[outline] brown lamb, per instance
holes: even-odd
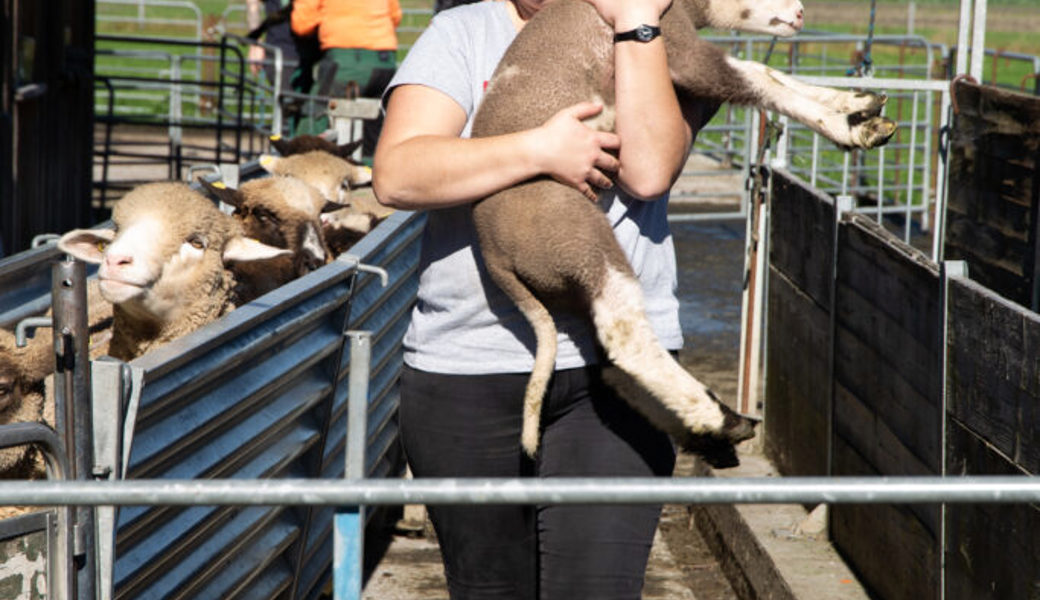
[[[578,192],[547,177],[538,177],[488,197],[474,205],[473,216],[483,257],[490,275],[532,324],[537,340],[535,364],[526,390],[522,446],[532,456],[538,447],[541,400],[555,364],[556,328],[546,306],[572,306],[575,300],[586,309],[612,369],[605,369],[606,377],[632,405],[681,444],[727,466],[734,462],[733,444],[753,437],[755,421],[732,411],[660,346],[645,315],[640,286],[600,207]],[[694,125],[701,123],[702,107],[725,101],[771,109],[802,122],[843,147],[870,148],[884,143],[896,131],[894,122],[879,116],[885,97],[809,86],[763,65],[730,57],[720,48],[698,38],[697,29],[707,26],[789,36],[802,26],[802,7],[798,0],[675,0],[660,21],[674,85],[686,118]],[[557,0],[548,4],[526,24],[498,66],[474,122],[473,137],[493,136],[536,127],[567,106],[590,100],[602,102],[605,110],[590,123],[603,130],[613,130],[613,31],[584,0]]]

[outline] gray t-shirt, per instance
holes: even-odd
[[[529,324],[507,296],[489,279],[478,249],[469,205],[429,211],[421,254],[418,299],[404,343],[406,364],[423,371],[454,374],[480,374],[530,371],[533,365],[534,336]],[[485,86],[516,33],[505,1],[487,1],[458,7],[438,13],[404,59],[385,94],[384,101],[396,86],[415,83],[433,88],[453,98],[470,116],[462,136],[469,136],[473,116],[482,99]],[[676,289],[676,266],[674,248],[667,222],[667,196],[651,202],[637,200],[611,191],[600,196],[618,240],[638,275],[645,295],[647,312],[655,332],[666,349],[679,349],[682,344]],[[558,332],[557,369],[578,367],[598,362],[595,337],[586,317],[554,311]]]

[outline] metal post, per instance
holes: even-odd
[[[948,160],[953,131],[951,100],[951,92],[947,89],[941,92],[941,101],[940,112],[942,120],[940,130],[940,142],[937,149],[938,155],[936,178],[937,184],[932,254],[931,259],[937,263],[943,260],[946,219],[946,209],[948,194]]]
[[[949,299],[950,279],[954,277],[967,278],[968,268],[966,261],[943,261],[940,265],[941,286],[940,291],[940,346],[939,375],[940,405],[939,409],[940,437],[940,475],[944,477],[948,476],[947,453],[947,435],[948,403],[947,374],[949,366]],[[939,555],[940,565],[938,583],[940,600],[945,599],[946,575],[946,551],[947,533],[946,522],[947,506],[944,502],[940,507]]]
[[[64,397],[64,435],[72,469],[71,479],[84,480],[92,478],[93,468],[93,447],[88,328],[87,318],[86,272],[84,263],[70,259],[56,262],[52,268],[53,335],[56,358],[55,393]],[[95,599],[96,555],[95,550],[95,515],[93,507],[83,506],[76,509],[72,528],[74,566],[78,571],[75,580],[74,598]]]
[[[274,55],[274,70],[273,93],[272,116],[272,134],[277,135],[283,135],[283,115],[281,99],[282,91],[282,75],[285,67],[284,62],[283,52],[280,47],[272,46],[267,48],[268,51],[272,51]]]
[[[968,56],[968,33],[971,16],[971,12],[972,0],[961,0],[960,8],[958,37],[957,46],[956,65],[953,76],[967,72]]]
[[[108,357],[91,363],[92,394],[94,401],[93,424],[94,438],[94,462],[93,475],[95,479],[113,481],[121,478],[123,421],[122,414],[129,393],[130,369],[128,364]],[[114,598],[114,580],[116,507],[109,505],[101,505],[96,508],[97,536],[97,600],[109,600]]]
[[[969,73],[977,81],[981,83],[983,80],[982,76],[983,62],[985,55],[985,32],[987,9],[987,0],[974,0],[974,14],[972,23],[973,27],[971,46],[971,63]]]
[[[365,451],[367,443],[368,399],[371,353],[371,331],[348,331],[351,340],[345,475],[347,480],[361,482],[365,475]],[[357,600],[361,599],[364,538],[365,511],[362,505],[339,507],[334,518],[334,555],[333,560],[334,600]]]
[[[830,293],[829,326],[828,376],[829,382],[826,419],[826,475],[833,476],[833,447],[836,379],[835,374],[836,357],[837,311],[837,294],[838,290],[840,226],[843,214],[852,211],[854,207],[854,199],[846,194],[835,197],[834,206],[834,230],[832,240],[832,263]]]

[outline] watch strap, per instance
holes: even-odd
[[[614,42],[633,41],[637,41],[645,43],[653,40],[661,34],[660,27],[647,25],[643,24],[631,30],[615,33],[614,38]]]

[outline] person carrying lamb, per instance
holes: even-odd
[[[542,0],[510,0],[461,6],[438,13],[400,67],[384,96],[386,117],[375,157],[373,184],[378,199],[391,208],[428,210],[417,303],[405,341],[405,367],[402,377],[400,428],[408,460],[416,477],[621,477],[670,476],[676,454],[670,439],[635,412],[603,382],[594,334],[580,318],[554,313],[560,332],[556,368],[542,410],[543,438],[536,461],[527,457],[519,445],[524,392],[532,366],[533,334],[513,303],[489,281],[478,254],[469,204],[531,177],[548,176],[594,197],[596,189],[612,188],[610,173],[618,180],[605,201],[623,215],[614,229],[641,279],[651,320],[660,340],[672,351],[682,346],[674,249],[666,221],[667,193],[681,170],[696,131],[714,112],[714,105],[684,119],[671,82],[662,40],[616,44],[616,134],[596,131],[581,122],[599,115],[603,105],[588,101],[564,109],[538,128],[498,137],[468,138],[472,119],[498,61],[524,23],[543,6]],[[638,598],[661,506],[556,506],[430,506],[430,516],[436,528],[451,598],[581,599]],[[657,23],[670,0],[590,0],[617,32]]]

